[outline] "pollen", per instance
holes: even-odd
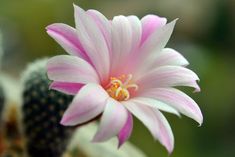
[[[134,83],[133,83],[132,79],[132,75],[130,74],[128,75],[121,75],[121,76],[117,78],[115,77],[111,77],[110,79],[110,83],[107,85],[106,90],[107,92],[110,96],[111,97],[119,101],[124,101],[129,99],[130,97],[130,90],[133,89],[134,89],[134,91],[138,90],[138,85]]]

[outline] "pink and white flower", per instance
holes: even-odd
[[[99,12],[95,10],[91,10],[85,11],[78,6],[74,6],[75,12],[75,20],[76,28],[60,23],[52,24],[47,27],[47,33],[61,45],[70,55],[64,55],[56,56],[50,59],[47,66],[49,79],[53,80],[51,88],[67,94],[75,95],[71,104],[64,114],[61,123],[66,126],[72,126],[82,124],[102,114],[99,128],[94,136],[93,141],[100,142],[105,141],[115,136],[119,138],[119,147],[128,139],[131,134],[133,125],[133,115],[139,119],[149,130],[155,139],[158,139],[166,148],[168,152],[172,152],[174,145],[174,139],[172,131],[169,124],[161,111],[172,113],[178,115],[181,113],[195,120],[201,125],[203,117],[199,107],[193,99],[174,87],[179,86],[187,86],[195,88],[196,91],[201,91],[197,83],[199,79],[197,75],[186,67],[189,63],[181,54],[170,48],[165,48],[177,20],[175,20],[167,24],[166,18],[159,17],[155,15],[149,15],[145,16],[141,19],[135,16],[115,16],[111,21]]]

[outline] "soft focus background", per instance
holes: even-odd
[[[200,106],[204,115],[204,124],[199,128],[197,123],[186,117],[178,118],[172,115],[166,115],[170,122],[175,136],[175,148],[172,157],[223,157],[235,157],[235,28],[235,0],[105,0],[19,0],[0,0],[0,42],[1,40],[0,51],[4,51],[4,58],[2,68],[3,71],[17,78],[20,76],[21,71],[25,68],[26,64],[40,57],[56,55],[66,53],[46,34],[45,27],[49,24],[57,22],[61,22],[74,25],[72,2],[86,9],[92,8],[100,11],[109,18],[120,14],[129,15],[134,14],[141,17],[147,14],[151,13],[166,17],[170,21],[176,18],[179,18],[174,32],[168,46],[174,48],[183,54],[191,63],[189,67],[195,71],[201,79],[200,84],[203,92],[194,94],[191,90],[186,89],[187,93],[196,100]],[[147,129],[136,119],[133,134],[130,140],[132,142],[140,148],[150,157],[167,157],[168,155],[165,149],[159,143],[154,141]]]

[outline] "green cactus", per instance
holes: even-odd
[[[60,157],[66,149],[74,128],[66,127],[60,125],[60,121],[64,112],[72,100],[73,96],[65,95],[59,92],[53,90],[49,90],[49,86],[50,82],[47,77],[45,68],[46,64],[46,59],[30,64],[23,77],[23,104],[22,108],[23,116],[23,124],[24,132],[26,139],[26,146],[29,157]]]

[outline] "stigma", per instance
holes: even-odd
[[[121,75],[121,76],[117,78],[115,77],[111,77],[110,80],[109,84],[106,86],[106,90],[107,92],[110,96],[118,101],[125,101],[129,99],[130,97],[130,90],[133,89],[134,91],[138,90],[138,85],[134,83],[133,82],[132,77],[134,77],[130,74],[128,75]]]

